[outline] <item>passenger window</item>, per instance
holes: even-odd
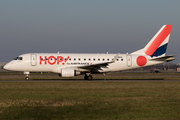
[[[109,61],[109,59],[106,60]]]
[[[79,62],[81,60],[79,57]]]
[[[84,58],[84,61],[86,61],[86,58]]]
[[[89,57],[89,62],[91,60]]]
[[[105,60],[104,58],[103,61]]]
[[[94,61],[96,60],[94,59],[93,59]]]
[[[120,60],[123,61],[123,59]]]
[[[97,60],[100,61],[100,59]]]
[[[76,58],[74,58],[74,61],[76,61]]]

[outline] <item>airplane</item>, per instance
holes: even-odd
[[[24,72],[25,76],[25,80],[30,80],[30,75],[29,77],[30,72],[51,72],[59,74],[60,77],[72,77],[84,74],[84,79],[87,80],[92,80],[93,78],[91,74],[101,73],[105,74],[109,72],[114,72],[121,71],[143,67],[168,62],[175,60],[175,55],[171,55],[165,56],[167,47],[169,41],[172,25],[163,25],[161,28],[149,42],[145,47],[129,54],[119,54],[121,53],[115,54],[87,54],[79,53],[81,54],[61,53],[33,53],[23,54],[17,57],[8,63],[4,66],[4,69],[14,71],[20,71]]]

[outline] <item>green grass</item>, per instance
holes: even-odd
[[[46,120],[52,119],[79,120],[91,119],[106,120],[118,119],[125,120],[129,119],[136,120],[149,120],[153,119],[162,120],[180,119],[180,82],[69,82],[65,83],[59,82],[54,83],[46,82],[48,83],[28,82],[22,82],[17,83],[0,83],[0,120],[7,119],[18,119],[37,120],[41,119]]]
[[[112,80],[135,80],[133,79],[140,80],[180,80],[180,73],[175,73],[177,72],[171,73],[140,73],[136,72],[138,73],[109,73],[104,76],[101,74],[92,74],[93,78],[93,79],[98,80],[105,80],[103,79]],[[74,77],[70,78],[63,78],[58,76],[58,74],[50,73],[46,73],[42,74],[38,73],[31,73],[30,76],[30,80],[82,80],[84,79],[84,75]],[[25,79],[25,75],[24,74],[19,72],[20,73],[0,73],[0,80],[23,80]]]

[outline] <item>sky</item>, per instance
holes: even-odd
[[[7,62],[20,55],[26,53],[55,53],[59,51],[62,53],[116,53],[131,53],[144,47],[164,24],[172,24],[172,27],[170,39],[167,50],[167,55],[176,55],[176,59],[173,63],[177,64],[180,63],[179,47],[180,43],[180,0],[0,0],[0,7],[0,62]]]

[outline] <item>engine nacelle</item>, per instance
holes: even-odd
[[[71,68],[64,68],[62,69],[61,70],[61,77],[73,77],[79,75],[80,75],[80,71],[75,70]]]

